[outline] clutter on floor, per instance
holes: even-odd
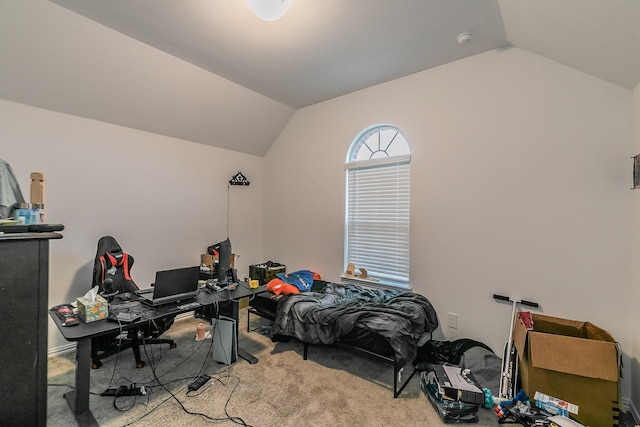
[[[519,370],[522,387],[530,397],[537,392],[563,400],[573,405],[575,413],[570,413],[571,417],[585,425],[597,426],[616,425],[620,411],[618,404],[620,400],[618,382],[621,371],[621,358],[622,352],[619,345],[609,332],[589,322],[577,321],[531,313],[533,328],[528,331],[520,321],[515,323],[513,340],[518,356]]]
[[[478,423],[478,408],[493,408],[499,424],[518,424],[526,426],[568,427],[617,425],[620,417],[618,380],[621,372],[621,348],[608,332],[589,322],[576,321],[527,312],[517,312],[508,345],[516,358],[511,380],[517,388],[510,391],[511,398],[502,397],[503,359],[497,356],[483,343],[469,339],[450,341],[429,341],[419,348],[415,366],[421,371],[421,389],[445,423]],[[511,355],[505,346],[505,354]]]
[[[438,385],[434,371],[429,372],[423,371],[421,374],[421,389],[431,402],[444,423],[478,423],[478,411],[479,405],[474,403],[467,403],[463,401],[444,397]]]

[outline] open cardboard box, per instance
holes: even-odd
[[[213,272],[219,259],[218,255],[202,254],[200,255],[201,259],[201,264],[204,265],[209,268],[209,270]],[[231,254],[230,263],[231,268],[235,268],[235,254]]]
[[[520,375],[523,387],[528,396],[532,399],[536,391],[561,399],[578,406],[578,414],[571,414],[576,420],[587,426],[608,426],[617,425],[619,394],[618,382],[620,369],[620,356],[617,343],[610,333],[589,322],[575,321],[532,313],[535,328],[528,332],[521,321],[516,320],[513,335],[514,344],[518,352]]]
[[[216,256],[208,254],[201,254],[201,264],[204,265],[209,268],[210,271],[214,271],[215,260],[216,261],[218,260],[218,256]]]

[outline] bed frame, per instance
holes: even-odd
[[[409,376],[402,383],[401,376],[402,369],[398,365],[397,361],[393,357],[382,355],[366,349],[344,342],[338,340],[331,345],[359,354],[372,357],[389,365],[393,366],[393,395],[396,399],[406,387],[417,371],[415,365]],[[253,314],[271,321],[275,321],[274,317],[249,305],[247,310],[248,314],[248,319],[247,332],[256,331],[251,329],[251,314]],[[302,342],[303,346],[303,359],[307,360],[310,343]],[[320,346],[323,344],[312,344]]]

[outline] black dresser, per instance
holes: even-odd
[[[61,234],[52,232],[34,233],[0,233],[0,400],[2,408],[0,412],[0,426],[45,426],[47,413],[47,362],[48,314],[49,240],[62,238]]]

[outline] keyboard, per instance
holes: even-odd
[[[177,306],[178,309],[184,310],[196,308],[201,306],[202,305],[198,302],[194,302],[196,301],[180,305]]]

